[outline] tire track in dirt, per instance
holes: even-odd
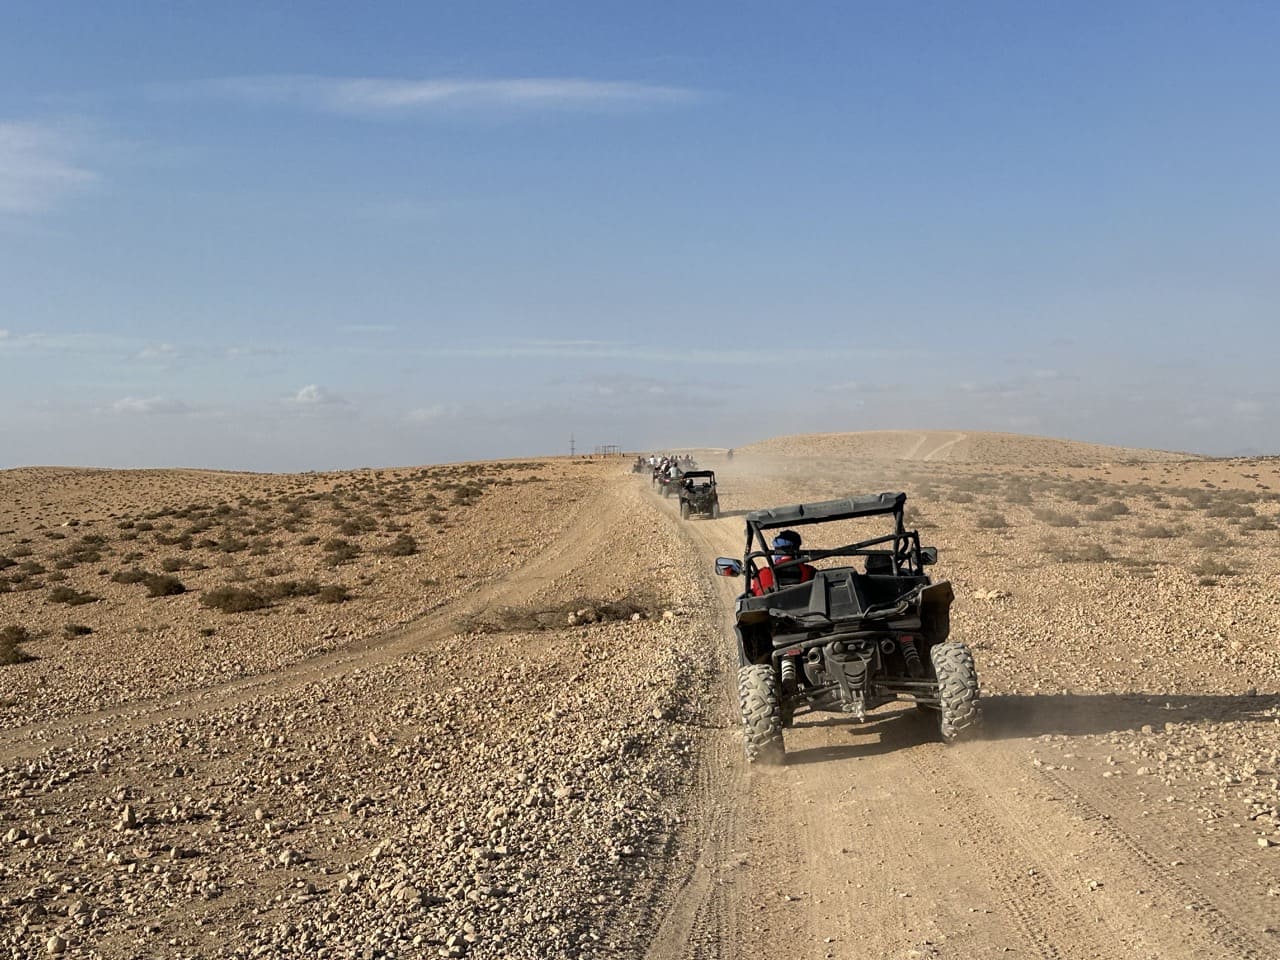
[[[926,453],[921,459],[925,461],[933,460],[938,458],[940,454],[968,438],[966,433],[958,433],[950,440],[945,442]]]
[[[624,489],[608,482],[597,488],[596,497],[579,502],[576,514],[564,531],[533,561],[478,586],[459,600],[441,605],[415,621],[267,673],[253,675],[143,703],[133,702],[97,711],[7,730],[0,734],[0,762],[25,759],[51,749],[57,749],[168,720],[192,716],[245,703],[267,692],[274,695],[302,688],[309,684],[394,660],[454,634],[458,621],[488,607],[520,604],[530,599],[580,564],[582,556],[604,544],[609,527],[599,519],[617,508]]]
[[[1044,960],[1083,955],[1099,958],[1128,956],[1127,950],[1113,951],[1095,938],[1081,944],[1089,927],[1067,893],[1053,853],[1032,841],[1036,833],[1014,828],[1006,812],[993,803],[994,794],[969,782],[960,770],[969,751],[965,746],[948,749],[945,757],[940,750],[911,752],[920,769],[922,781],[932,783],[944,799],[945,810],[964,825],[967,836],[981,846],[980,864],[1004,906],[1009,911],[1029,949]],[[998,782],[1000,791],[1010,789],[1007,779],[992,776],[992,768],[984,762],[982,779],[988,785]]]
[[[1129,818],[1129,812],[1111,808],[1105,812],[1100,803],[1089,797],[1083,790],[1050,771],[1039,770],[1036,775],[1054,789],[1063,803],[1070,806],[1095,834],[1100,835],[1114,851],[1130,863],[1122,865],[1134,882],[1149,891],[1153,886],[1160,889],[1149,894],[1162,902],[1169,924],[1187,925],[1174,917],[1190,918],[1207,936],[1207,948],[1200,956],[1211,956],[1207,949],[1216,948],[1216,955],[1243,960],[1264,960],[1278,956],[1275,948],[1260,941],[1240,924],[1230,919],[1213,896],[1174,873],[1168,859],[1157,856],[1124,828],[1124,821]],[[1223,856],[1212,846],[1196,854],[1201,869],[1217,872],[1228,864],[1214,862]]]

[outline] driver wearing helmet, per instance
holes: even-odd
[[[759,596],[775,586],[783,587],[811,581],[816,573],[815,568],[807,563],[796,563],[775,571],[768,566],[761,567],[751,581],[750,587],[752,595]],[[800,535],[793,530],[784,530],[774,538],[771,545],[773,563],[776,565],[790,562],[795,560],[802,542]]]

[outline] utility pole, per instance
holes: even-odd
[[[573,434],[571,434],[570,443],[570,451],[571,459],[575,454],[575,439]]]

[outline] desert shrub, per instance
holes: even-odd
[[[55,583],[64,581],[67,579],[65,574],[60,570],[56,570],[46,574],[46,582]]]
[[[225,553],[234,553],[243,551],[249,547],[249,543],[232,535],[226,535],[221,540],[216,543],[216,549]]]
[[[277,581],[260,584],[257,589],[264,596],[272,600],[276,600],[304,596],[313,596],[319,594],[322,589],[319,583],[313,579],[303,581]]]
[[[1085,519],[1094,522],[1106,522],[1111,521],[1118,517],[1129,513],[1129,507],[1121,501],[1111,501],[1099,505],[1085,514]]]
[[[1217,582],[1217,578],[1235,576],[1237,572],[1228,560],[1224,560],[1216,556],[1206,554],[1190,567],[1191,572],[1197,576],[1201,585],[1212,585]]]
[[[359,546],[341,538],[335,538],[326,541],[323,547],[328,562],[332,565],[337,565],[357,557],[360,553]]]
[[[155,598],[159,597],[179,595],[186,592],[186,588],[182,581],[172,575],[154,574],[146,577],[144,582],[149,597]]]
[[[476,483],[466,483],[458,486],[454,489],[453,495],[453,499],[455,503],[463,505],[468,505],[481,497],[483,493],[483,487]]]
[[[162,560],[160,564],[161,570],[168,573],[176,572],[184,568],[186,564],[184,558],[170,557]]]
[[[312,546],[319,542],[320,538],[315,535],[306,535],[298,539],[298,544],[302,546]]]
[[[65,586],[58,586],[50,590],[48,597],[50,602],[66,604],[72,606],[84,605],[98,601],[99,597],[78,591],[73,588]]]
[[[988,512],[977,517],[974,522],[977,529],[1004,529],[1009,527],[1009,523],[1003,515],[993,512]]]
[[[89,626],[70,622],[63,625],[63,631],[65,637],[71,638],[93,634],[93,629]]]
[[[1210,505],[1205,511],[1206,516],[1213,518],[1226,519],[1242,519],[1256,516],[1256,510],[1247,504],[1234,502],[1227,500],[1218,500]]]
[[[350,597],[350,593],[348,588],[342,585],[336,584],[329,584],[322,587],[319,592],[318,597],[319,601],[325,603],[339,603],[347,601]]]
[[[75,561],[65,557],[57,560],[54,564],[55,570],[64,571],[73,568],[78,565]]]
[[[204,593],[200,602],[205,606],[223,613],[232,613],[247,612],[262,609],[268,605],[268,601],[260,594],[251,589],[237,587],[225,586]]]
[[[974,496],[967,492],[959,491],[950,493],[948,498],[950,502],[961,504],[969,504],[974,502]]]
[[[0,629],[0,665],[11,665],[21,663],[33,659],[30,655],[21,649],[21,644],[32,638],[26,628],[18,625],[8,625]]]
[[[384,551],[389,555],[394,556],[408,556],[416,554],[418,549],[416,539],[412,536],[408,534],[402,533],[389,543]]]
[[[0,570],[6,569],[16,565],[17,561],[8,556],[0,555]]]
[[[1268,531],[1277,529],[1274,521],[1268,517],[1256,515],[1252,517],[1244,519],[1240,526],[1241,531]]]
[[[10,550],[10,556],[16,558],[30,557],[33,553],[33,550],[27,545],[21,543]]]
[[[111,577],[111,581],[115,583],[129,585],[139,583],[144,581],[151,575],[147,572],[137,568],[122,570],[118,572]]]
[[[1045,508],[1037,508],[1032,511],[1033,518],[1050,526],[1059,527],[1075,527],[1079,525],[1078,519],[1074,516],[1058,512]]]
[[[1145,539],[1170,539],[1178,536],[1178,531],[1169,525],[1148,523],[1139,523],[1134,532],[1135,536]]]

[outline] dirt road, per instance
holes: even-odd
[[[781,768],[745,769],[731,701],[725,696],[723,731],[708,744],[700,799],[705,814],[688,838],[682,885],[649,949],[648,958],[1038,957],[1043,958],[1258,958],[1280,956],[1274,927],[1280,926],[1276,859],[1263,857],[1248,837],[1225,837],[1163,785],[1114,776],[1105,759],[1085,757],[1107,733],[1163,724],[1170,715],[1161,701],[1113,696],[1100,708],[1074,710],[1053,698],[998,696],[988,700],[985,738],[950,748],[936,742],[931,721],[910,710],[880,710],[864,725],[806,719],[786,733],[788,764]],[[709,571],[715,555],[741,555],[741,519],[731,517],[682,525]],[[726,483],[725,513],[763,505],[779,493],[765,480]],[[731,636],[730,610],[741,581],[725,580],[718,595],[725,636]]]

